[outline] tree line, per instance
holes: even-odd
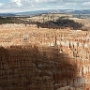
[[[78,23],[74,21],[69,19],[59,18],[58,20],[54,21],[48,21],[44,23],[43,21],[43,23],[37,22],[37,27],[48,28],[57,28],[55,29],[60,28],[64,28],[68,27],[74,29],[81,29],[83,25],[80,23]]]
[[[13,23],[12,18],[8,17],[0,17],[0,24],[12,23]]]

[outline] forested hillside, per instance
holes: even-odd
[[[2,18],[4,17],[0,17],[0,24],[11,23],[13,23],[12,18],[8,17]]]
[[[69,27],[73,29],[81,29],[83,25],[80,23],[78,23],[72,20],[68,19],[59,18],[58,20],[54,21],[50,21],[43,23],[38,22],[37,25],[38,27],[47,28],[62,28]]]

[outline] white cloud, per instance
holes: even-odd
[[[0,3],[0,7],[4,5],[3,3]]]
[[[89,2],[90,0],[62,0],[65,2]]]
[[[78,5],[75,3],[66,3],[66,5]]]
[[[43,3],[52,2],[56,2],[56,0],[33,0],[34,2],[39,3]]]
[[[85,2],[81,5],[86,5],[84,6],[90,5],[90,2]]]
[[[17,5],[18,6],[22,6],[21,0],[11,0],[12,3],[16,3]]]

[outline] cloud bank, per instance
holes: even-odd
[[[1,3],[0,1],[0,12],[18,12],[29,11],[38,10],[53,9],[90,9],[89,5],[90,7],[90,1],[88,0],[8,0],[8,2],[6,3]]]

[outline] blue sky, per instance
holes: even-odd
[[[6,3],[10,0],[0,0],[0,2],[5,4]]]
[[[90,0],[0,0],[0,12],[20,12],[27,11],[38,10],[53,9],[90,9]]]

